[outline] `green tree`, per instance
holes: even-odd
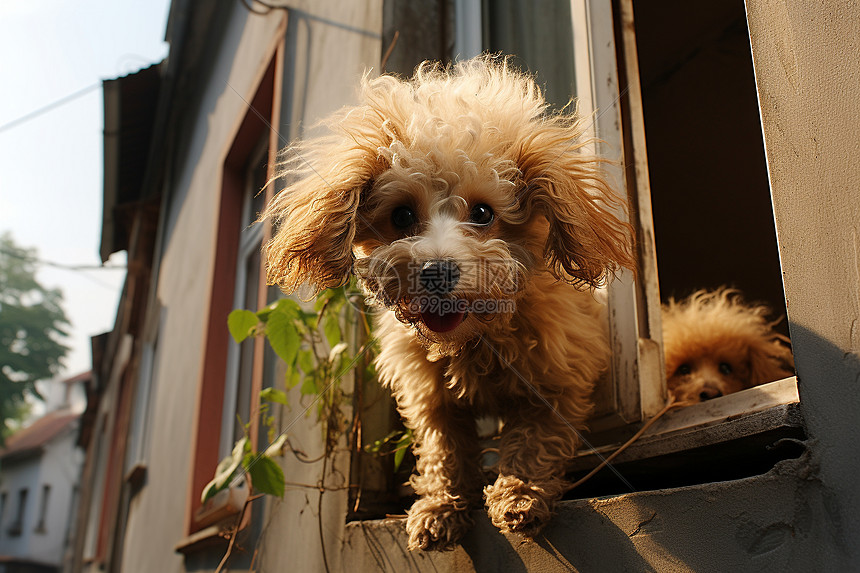
[[[35,250],[21,247],[15,244],[10,234],[5,233],[0,236],[0,415],[3,421],[0,431],[0,437],[5,437],[12,423],[26,411],[24,398],[27,393],[38,396],[34,382],[57,375],[62,360],[68,351],[62,340],[68,336],[65,328],[70,325],[62,308],[62,295],[59,290],[44,288],[35,278],[37,262]]]

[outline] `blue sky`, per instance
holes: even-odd
[[[0,0],[0,126],[104,80],[122,76],[161,60],[168,53],[164,37],[169,0]],[[13,128],[0,132],[0,233],[9,231],[21,246],[37,247],[39,258],[67,265],[98,265],[102,200],[102,146],[103,112],[102,90],[98,87],[71,102]],[[71,351],[66,360],[64,375],[74,375],[91,367],[89,337],[112,329],[124,273],[121,269],[75,272],[43,266],[37,276],[44,286],[60,288],[64,293],[66,311],[72,323]],[[111,264],[125,264],[124,254],[111,258]]]

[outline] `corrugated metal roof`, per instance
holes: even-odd
[[[104,111],[105,117],[104,140],[104,198],[101,251],[102,260],[106,261],[112,253],[127,249],[130,223],[129,211],[133,211],[144,198],[143,182],[148,163],[161,83],[161,64],[156,64],[132,74],[104,82]]]

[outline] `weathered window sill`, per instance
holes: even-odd
[[[204,550],[214,547],[222,547],[226,545],[230,531],[236,527],[236,517],[241,513],[249,494],[247,484],[243,481],[241,486],[234,486],[220,492],[210,499],[194,513],[194,522],[197,530],[180,541],[174,548],[177,552],[186,554]],[[250,512],[246,511],[239,528],[240,530],[247,526],[250,516]]]
[[[485,511],[473,511],[475,526],[452,551],[440,552],[408,551],[404,518],[396,518],[348,523],[345,530],[342,559],[343,571],[397,571],[471,573],[539,571],[549,573],[579,571],[819,571],[819,540],[812,530],[816,517],[827,516],[826,505],[816,501],[822,499],[820,483],[808,478],[809,468],[803,458],[784,462],[766,474],[734,481],[651,491],[629,493],[608,498],[565,501],[558,504],[556,515],[536,540],[526,540],[515,534],[502,534],[490,523]],[[797,500],[813,501],[800,512],[796,506]]]

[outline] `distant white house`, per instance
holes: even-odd
[[[47,400],[47,405],[51,410],[6,440],[5,446],[0,451],[0,573],[47,573],[60,571],[70,537],[70,517],[77,493],[83,453],[77,446],[77,433],[80,417],[80,407],[74,407],[75,400],[69,400],[91,376],[90,372],[51,384],[45,387],[56,400]]]

